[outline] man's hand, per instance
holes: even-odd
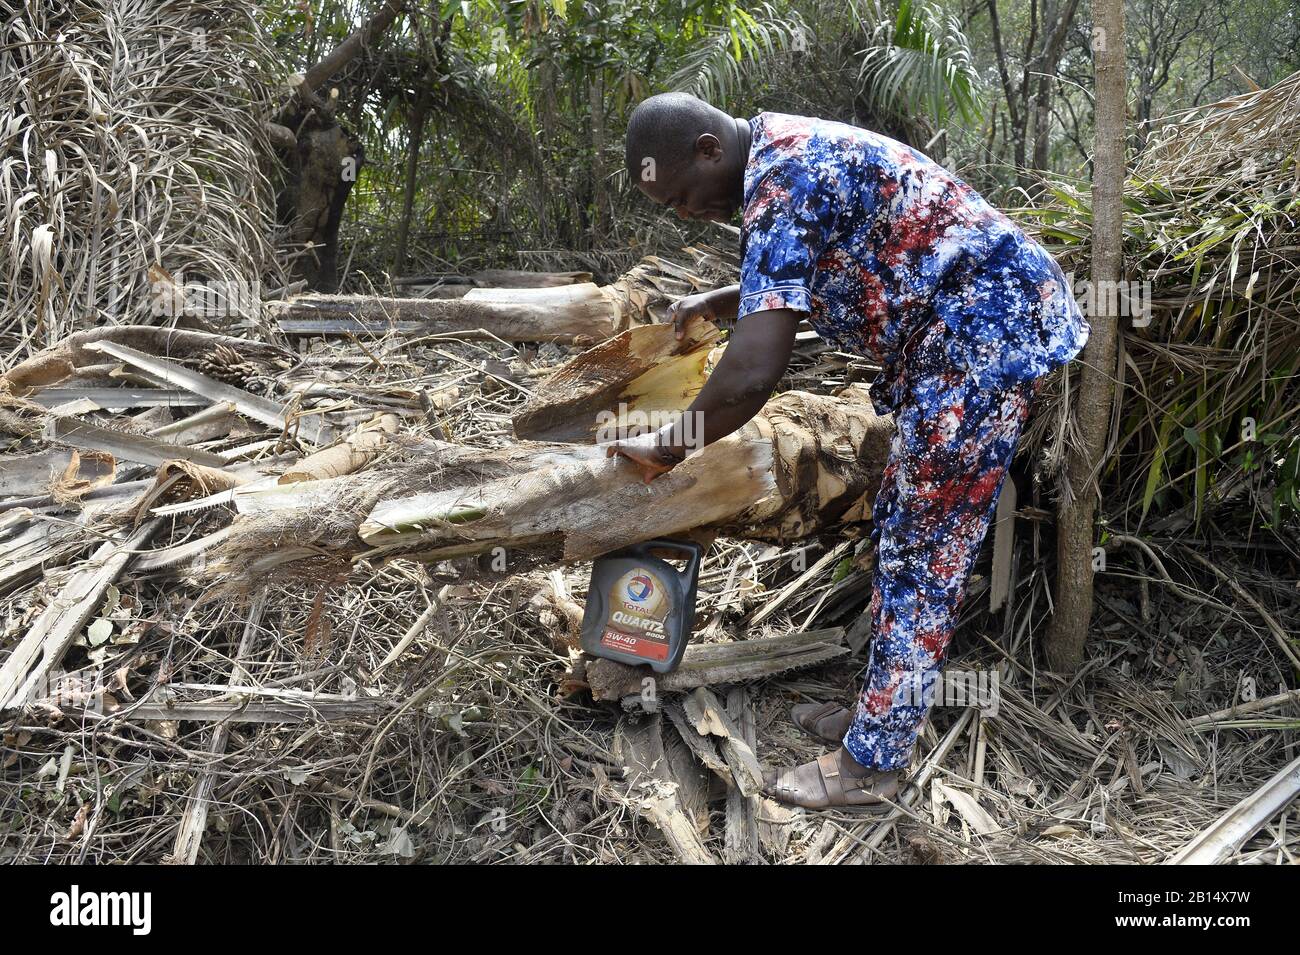
[[[671,321],[674,326],[675,337],[679,340],[683,339],[688,324],[697,317],[719,324],[730,324],[735,322],[739,298],[739,285],[733,285],[706,292],[685,296],[669,306],[666,320]]]
[[[699,293],[683,297],[670,305],[667,312],[667,320],[672,322],[676,339],[680,340],[684,337],[687,324],[697,317],[713,322],[717,317],[710,297],[712,293]]]
[[[614,442],[607,446],[606,457],[612,457],[616,455],[628,458],[638,469],[644,483],[648,484],[657,477],[669,471],[684,459],[684,453],[679,454],[677,450],[667,447],[661,439],[666,438],[667,429]]]

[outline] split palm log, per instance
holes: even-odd
[[[512,419],[518,438],[581,443],[604,440],[657,427],[661,416],[684,410],[700,391],[706,378],[705,367],[713,348],[719,343],[719,329],[709,322],[692,323],[681,341],[676,340],[671,324],[656,324],[630,329],[574,358],[542,382],[526,405]]]
[[[697,531],[776,541],[797,539],[848,521],[862,521],[880,481],[892,432],[892,420],[875,416],[865,389],[848,388],[835,398],[790,391],[771,400],[759,415],[734,434],[694,454],[668,474],[646,486],[626,460],[607,457],[603,447],[522,441],[501,450],[424,442],[396,452],[383,466],[335,479],[234,490],[238,515],[231,534],[214,549],[207,567],[246,582],[279,565],[311,557],[338,560],[409,555],[432,561],[503,549],[510,571],[535,563],[588,559],[635,542]]]

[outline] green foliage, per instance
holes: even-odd
[[[978,108],[977,75],[956,19],[926,0],[785,0],[605,0],[599,3],[574,0],[446,0],[413,8],[369,52],[333,81],[340,89],[346,123],[364,140],[367,160],[348,204],[344,245],[351,268],[379,281],[392,262],[416,103],[426,95],[431,116],[420,141],[408,271],[444,268],[449,260],[465,265],[518,264],[514,250],[555,248],[579,252],[610,248],[676,247],[685,239],[676,227],[653,226],[656,216],[624,182],[621,141],[627,114],[646,95],[668,89],[689,90],[740,116],[766,109],[815,112],[832,118],[872,122],[873,111],[887,115],[893,133],[921,123],[971,118]],[[268,7],[267,22],[292,69],[303,70],[331,50],[376,9],[379,0],[279,0]],[[788,94],[824,81],[843,87],[843,100],[800,108]]]
[[[725,3],[689,18],[683,26],[693,43],[680,56],[680,66],[666,81],[667,88],[689,92],[724,108],[747,86],[753,86],[753,74],[765,62],[795,50],[805,43],[807,29],[799,15],[793,11],[780,12],[768,3],[757,4],[752,13],[734,3]]]
[[[866,3],[855,0],[848,5],[864,30],[869,29],[870,43],[862,52],[858,80],[861,92],[878,111],[928,114],[937,128],[947,125],[953,106],[962,120],[969,123],[978,119],[980,78],[974,68],[969,42],[955,17],[921,0],[899,0],[894,18],[890,20],[881,0]]]

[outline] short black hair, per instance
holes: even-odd
[[[708,103],[690,94],[675,92],[651,96],[637,106],[629,119],[625,143],[625,157],[628,171],[634,182],[641,178],[645,159],[652,158],[660,174],[666,174],[693,158],[696,141],[702,133],[712,133],[721,136],[727,115]]]

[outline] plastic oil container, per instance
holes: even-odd
[[[582,649],[589,654],[633,665],[648,665],[657,673],[666,673],[676,669],[687,647],[694,622],[697,584],[703,549],[697,542],[662,539],[640,543],[598,558],[593,564],[582,626]],[[668,561],[652,555],[652,551],[680,553],[686,560],[686,567],[680,570]]]

